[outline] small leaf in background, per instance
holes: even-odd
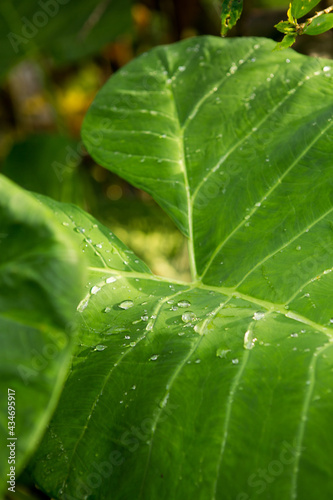
[[[222,23],[221,28],[221,32],[222,36],[226,36],[227,32],[234,26],[241,15],[243,7],[243,0],[222,0],[222,8],[221,19]]]
[[[298,19],[298,18],[302,17],[312,10],[316,5],[320,3],[320,0],[293,0],[291,3],[291,14],[294,18]]]
[[[285,49],[291,47],[296,40],[297,34],[295,33],[296,34],[291,34],[285,35],[281,42],[277,43],[276,47],[272,50],[280,50]]]
[[[0,3],[0,32],[4,34],[0,39],[0,54],[1,60],[0,79],[4,77],[8,69],[27,53],[32,52],[37,53],[42,52],[52,57],[55,63],[63,65],[71,61],[75,61],[97,52],[102,47],[113,41],[120,35],[130,30],[132,26],[131,11],[131,0],[86,0],[80,3],[72,1],[43,1],[27,0],[19,2],[11,0]],[[44,19],[42,26],[40,23],[40,19]]]
[[[288,21],[282,21],[275,25],[275,28],[279,31],[283,33],[288,34],[288,32],[294,32],[295,30],[295,25],[291,23]]]
[[[333,28],[333,13],[325,13],[321,15],[312,19],[311,23],[308,25],[303,29],[303,33],[309,35],[318,35],[327,31]]]

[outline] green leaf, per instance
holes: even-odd
[[[333,13],[325,13],[313,19],[310,24],[305,27],[303,31],[304,34],[311,35],[317,35],[325,32],[333,28]]]
[[[81,58],[94,53],[132,26],[130,12],[131,0],[86,0],[80,3],[67,0],[41,0],[37,3],[33,0],[23,0],[17,1],[7,0],[0,3],[0,52],[2,64],[1,71],[2,76],[16,62],[24,56],[42,52],[52,56],[57,63],[65,63],[69,61],[75,61]]]
[[[58,408],[32,466],[35,482],[53,498],[65,500],[76,498],[128,498],[261,500],[263,496],[272,500],[329,498],[333,487],[333,476],[330,461],[333,451],[331,424],[333,416],[331,392],[333,383],[332,274],[333,223],[332,190],[332,75],[328,61],[305,57],[292,51],[272,52],[274,42],[262,39],[222,39],[205,37],[155,49],[130,64],[106,83],[88,113],[83,129],[84,141],[96,160],[152,194],[188,236],[193,272],[193,283],[176,282],[155,276],[104,227],[78,209],[44,200],[79,243],[90,263],[86,295],[78,307],[82,335]]]
[[[297,35],[296,33],[292,34],[289,34],[284,36],[281,42],[277,43],[276,48],[275,46],[274,50],[279,50],[286,49],[293,45],[293,43],[295,43]]]
[[[275,27],[276,29],[281,32],[284,33],[294,32],[295,30],[295,25],[287,21],[282,21],[275,25]]]
[[[292,0],[291,5],[291,14],[293,17],[297,19],[304,16],[312,10],[316,5],[320,3],[320,0]]]
[[[0,436],[2,444],[0,451],[0,492],[11,485],[7,484],[10,466],[14,466],[16,477],[35,448],[43,433],[56,404],[68,367],[75,328],[75,307],[82,294],[81,257],[72,241],[56,223],[51,213],[31,196],[0,175],[0,346],[0,401],[1,415]],[[8,419],[7,395],[15,408],[10,410]],[[11,450],[5,445],[15,443]]]
[[[242,13],[243,7],[243,0],[222,0],[221,25],[221,32],[222,36],[226,36],[227,32],[234,26],[240,17]]]

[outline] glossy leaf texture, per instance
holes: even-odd
[[[71,370],[56,413],[31,468],[37,484],[54,499],[97,499],[112,498],[213,499],[302,499],[329,498],[333,487],[331,423],[333,415],[332,282],[333,209],[332,204],[332,75],[329,61],[308,58],[290,51],[273,53],[274,43],[263,39],[218,39],[206,37],[152,50],[114,76],[97,97],[82,128],[85,144],[98,162],[151,193],[189,238],[194,283],[175,282],[155,276],[104,227],[78,209],[46,200],[68,232],[76,237],[90,264],[86,296],[77,308],[82,332]]]
[[[303,33],[309,35],[317,35],[325,32],[333,28],[333,13],[325,13],[313,19],[311,23],[304,28]]]
[[[292,0],[291,2],[291,6],[290,11],[292,16],[297,19],[309,13],[316,5],[320,3],[320,0]]]
[[[243,0],[224,0],[222,1],[221,24],[221,33],[224,37],[230,29],[234,26],[240,17],[242,13],[243,7]]]
[[[52,57],[56,63],[63,64],[92,54],[100,49],[104,45],[114,40],[118,35],[131,28],[131,21],[130,12],[131,0],[86,0],[80,3],[70,0],[41,0],[37,2],[30,0],[7,0],[0,5],[0,53],[2,62],[1,75],[5,73],[14,63],[24,56],[32,56],[37,52],[42,52]]]
[[[333,450],[327,436],[324,450],[320,445],[329,431],[329,423],[332,417],[331,389],[333,380],[332,367],[332,329],[300,315],[287,305],[269,303],[224,287],[210,287],[202,284],[176,283],[155,276],[103,226],[79,209],[45,200],[57,214],[59,221],[79,243],[90,263],[86,297],[77,306],[81,324],[81,334],[68,379],[56,412],[32,466],[33,477],[38,485],[51,496],[58,499],[105,499],[112,490],[112,498],[176,498],[261,498],[264,488],[271,498],[315,498],[319,490],[326,499],[332,486],[331,468],[327,459]]]
[[[1,410],[0,433],[2,446],[0,451],[1,491],[6,488],[10,465],[14,464],[16,477],[35,448],[43,433],[57,401],[67,371],[73,345],[73,337],[75,330],[75,310],[82,293],[82,257],[75,245],[55,221],[51,213],[30,195],[0,175],[0,370],[0,406]],[[12,395],[15,390],[15,401],[8,415],[7,395]],[[6,444],[15,442],[15,462],[7,462],[13,458]]]

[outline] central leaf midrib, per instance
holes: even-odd
[[[122,278],[138,278],[144,280],[148,280],[187,287],[192,286],[198,289],[216,292],[229,297],[237,299],[238,298],[256,305],[265,309],[271,312],[282,314],[288,318],[305,324],[323,333],[329,338],[333,338],[333,330],[318,323],[286,307],[286,303],[276,303],[256,298],[252,296],[239,292],[236,288],[226,287],[220,287],[209,285],[205,285],[199,281],[190,283],[173,280],[151,274],[151,275],[142,273],[132,272],[121,272],[123,271],[102,268],[88,267],[88,271],[106,273],[112,275],[116,275]],[[82,301],[87,300],[91,297],[91,293],[88,293]],[[95,284],[101,287],[105,285],[104,281],[99,282]]]
[[[173,90],[172,83],[170,86],[170,91],[173,97],[174,109],[178,124],[179,140],[179,148],[180,158],[179,163],[181,166],[184,178],[184,183],[186,194],[187,209],[188,225],[188,229],[189,233],[188,240],[189,255],[190,267],[192,279],[197,280],[197,270],[196,266],[194,245],[193,230],[193,222],[192,209],[190,188],[188,180],[184,139],[184,131],[181,125],[180,117],[178,109],[177,104]]]

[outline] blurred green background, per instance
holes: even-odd
[[[0,0],[0,171],[26,189],[48,195],[57,200],[75,203],[89,212],[106,225],[158,274],[181,280],[190,280],[186,241],[171,221],[156,204],[149,195],[133,187],[95,163],[87,154],[80,139],[80,129],[83,118],[96,93],[112,74],[138,55],[157,45],[171,43],[185,38],[206,34],[219,36],[221,0],[89,0]],[[265,36],[278,41],[283,37],[273,26],[287,16],[288,0],[249,0],[244,2],[244,12],[238,23],[228,36]],[[316,37],[300,36],[293,49],[311,56],[332,58],[333,54],[333,30]],[[23,475],[17,493],[6,496],[6,500],[26,500],[45,497]],[[320,10],[330,5],[329,1],[322,1],[316,10]]]

